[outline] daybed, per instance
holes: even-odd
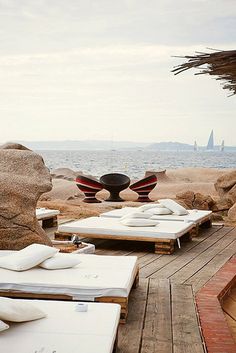
[[[8,296],[22,298],[31,298],[75,300],[117,303],[121,305],[121,322],[125,322],[128,312],[128,301],[131,288],[136,286],[138,282],[138,272],[137,257],[133,256],[104,256],[80,254],[71,256],[78,256],[82,262],[77,266],[69,269],[53,270],[47,270],[39,267],[35,267],[26,271],[18,272],[0,268],[0,296]],[[8,255],[12,252],[1,250],[0,256]]]
[[[50,353],[54,352],[59,353],[76,353],[80,352],[85,353],[110,353],[115,352],[117,341],[117,335],[120,312],[120,306],[116,304],[104,304],[88,303],[88,310],[85,312],[77,312],[76,307],[77,303],[63,302],[59,301],[27,300],[27,301],[45,312],[47,316],[39,320],[16,323],[10,322],[8,330],[0,332],[0,349],[2,353]]]
[[[179,238],[184,236],[187,238],[191,239],[192,232],[195,231],[195,227],[194,223],[190,222],[159,221],[157,225],[153,227],[132,227],[126,226],[120,223],[119,219],[102,217],[90,217],[85,219],[71,222],[60,225],[56,234],[56,235],[61,237],[64,236],[68,237],[68,234],[77,234],[82,237],[93,238],[97,238],[119,240],[124,240],[145,241],[155,243],[155,253],[162,254],[171,254],[174,250],[174,244],[177,239],[179,244]]]

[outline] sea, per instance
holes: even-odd
[[[139,150],[83,150],[71,151],[73,150],[42,150],[37,152],[43,156],[45,163],[50,170],[58,168],[69,168],[73,170],[98,177],[108,173],[115,173],[113,172],[128,174],[130,178],[142,178],[147,170],[156,171],[167,169],[172,169],[193,167],[214,168],[236,168],[236,152],[206,151],[161,151]]]

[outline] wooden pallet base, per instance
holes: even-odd
[[[163,240],[156,242],[155,243],[155,251],[153,251],[157,254],[172,254],[174,252],[175,240],[173,239],[170,240],[166,239],[167,240]]]
[[[42,222],[42,228],[46,228],[57,227],[58,225],[58,221],[57,216],[52,216],[54,217],[46,218],[45,218],[41,220]]]

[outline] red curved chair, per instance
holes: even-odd
[[[155,175],[151,175],[138,181],[132,184],[129,188],[133,191],[134,191],[138,194],[138,198],[137,201],[140,202],[152,202],[148,195],[155,187],[157,183],[157,178]]]
[[[102,202],[95,197],[96,193],[103,189],[103,185],[99,182],[93,179],[86,177],[82,175],[78,175],[76,179],[76,184],[79,189],[85,194],[85,199],[84,197],[83,202],[88,203],[99,203]]]

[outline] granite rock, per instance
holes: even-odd
[[[0,205],[0,249],[4,249],[19,250],[33,243],[38,243],[52,246],[51,242],[37,220],[35,212],[38,199],[44,193],[50,191],[52,187],[50,174],[48,169],[47,169],[41,156],[19,144],[7,144],[0,147],[0,188],[1,192]]]

